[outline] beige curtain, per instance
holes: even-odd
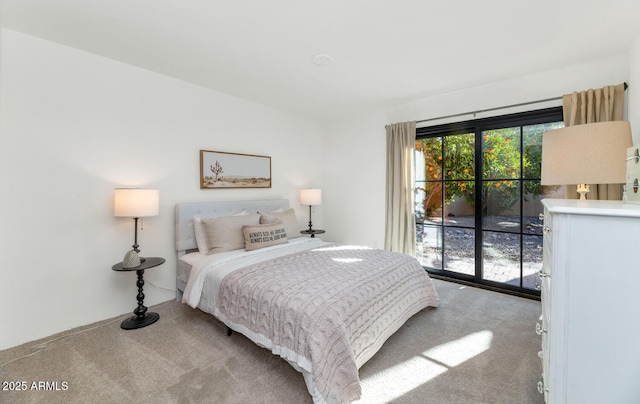
[[[416,133],[416,121],[411,122],[397,123],[386,126],[386,143],[387,147],[386,200],[385,249],[391,251],[403,253],[415,257],[415,234],[416,230],[414,208],[414,153]]]
[[[563,106],[564,126],[570,126],[588,123],[623,120],[624,98],[624,84],[613,86],[608,86],[598,89],[591,89],[584,91],[563,95]],[[622,186],[619,184],[590,184],[590,192],[587,199],[618,200],[622,200]],[[566,198],[573,199],[577,199],[578,195],[576,189],[576,185],[566,185]]]

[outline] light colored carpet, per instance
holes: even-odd
[[[301,375],[283,360],[260,348],[239,334],[227,337],[225,328],[211,316],[173,301],[149,308],[161,314],[158,322],[143,329],[128,331],[120,329],[120,321],[129,315],[72,330],[0,352],[0,379],[6,388],[10,382],[25,382],[27,391],[0,391],[1,403],[257,403],[305,404],[312,403]],[[364,397],[357,403],[466,403],[520,403],[543,404],[543,399],[535,388],[542,369],[538,355],[540,340],[533,329],[541,311],[539,302],[434,279],[441,301],[440,308],[427,308],[411,318],[360,371]],[[55,390],[36,390],[39,386]]]

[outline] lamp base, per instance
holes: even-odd
[[[590,188],[588,184],[578,184],[577,187],[577,191],[580,195],[580,200],[586,200],[586,194],[590,192]]]
[[[312,207],[313,206],[309,205],[309,229],[308,231],[312,234],[313,231],[312,226],[312,219],[311,221],[312,215]]]
[[[127,252],[123,260],[123,268],[134,268],[141,265],[142,260],[138,255],[138,253],[134,250],[132,250]]]
[[[159,318],[159,314],[152,312],[147,312],[142,316],[133,316],[125,320],[121,324],[121,328],[127,330],[138,329],[152,324],[156,322]]]

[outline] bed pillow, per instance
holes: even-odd
[[[196,242],[198,249],[201,254],[208,254],[209,249],[207,241],[206,234],[202,220],[200,217],[194,217],[194,230],[195,234]]]
[[[212,254],[246,248],[245,245],[242,227],[246,225],[259,225],[260,214],[247,214],[249,215],[220,217],[218,218],[202,219],[202,223],[204,228],[209,249],[207,254]]]
[[[271,224],[266,224],[243,226],[242,230],[247,251],[250,251],[270,246],[287,243],[288,242],[286,230],[283,223],[278,221],[278,222]]]
[[[289,240],[301,236],[296,215],[294,209],[292,208],[282,212],[274,212],[267,214],[261,214],[260,220],[260,224],[271,224],[280,221],[284,226]]]
[[[209,254],[209,248],[207,240],[207,237],[201,217],[193,217],[194,225],[194,231],[197,245],[198,249],[201,254]],[[238,216],[247,215],[247,211],[243,211],[233,215],[231,216]]]

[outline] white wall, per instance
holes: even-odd
[[[327,127],[324,139],[323,209],[324,228],[334,241],[343,244],[367,245],[377,248],[384,248],[385,175],[386,171],[386,143],[384,127],[387,123],[385,111],[381,109],[369,111],[354,118],[331,123]]]
[[[629,53],[609,55],[605,58],[560,69],[511,78],[481,86],[417,100],[385,108],[378,108],[350,118],[329,123],[324,139],[326,163],[323,175],[323,196],[328,200],[324,210],[324,225],[328,232],[336,235],[336,241],[384,247],[385,195],[385,172],[386,156],[385,125],[396,122],[427,119],[527,102],[559,97],[570,92],[629,81]],[[476,118],[560,105],[560,100],[535,106],[478,114]],[[636,133],[635,139],[640,139],[640,129],[638,121],[633,127]],[[636,68],[637,84],[640,87],[640,65]],[[455,119],[459,121],[473,118],[469,116]],[[630,83],[630,91],[639,91]],[[428,124],[434,125],[445,121],[435,121]]]
[[[297,202],[298,189],[305,187],[322,187],[320,164],[310,164],[309,148],[314,148],[314,161],[321,161],[321,127],[317,122],[209,90],[128,65],[9,30],[1,30],[0,115],[0,269],[3,275],[0,284],[0,350],[80,325],[131,312],[136,306],[135,273],[117,273],[111,270],[133,243],[133,219],[113,218],[113,190],[117,187],[146,187],[160,189],[160,216],[146,219],[138,238],[142,256],[163,256],[168,262],[145,272],[145,279],[162,288],[175,289],[174,205],[183,201],[288,198],[297,209],[301,228],[306,225],[308,211]],[[199,149],[271,155],[273,185],[272,189],[199,190]],[[175,298],[173,293],[146,284],[146,306]],[[322,228],[322,209],[315,212],[313,223]]]

